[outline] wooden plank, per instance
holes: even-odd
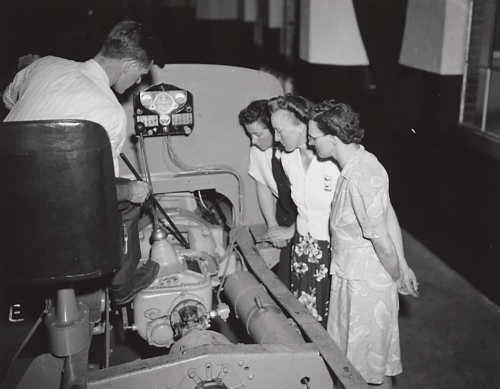
[[[254,274],[262,283],[280,306],[294,319],[308,339],[317,347],[326,364],[340,381],[346,389],[369,389],[368,385],[344,354],[342,354],[340,350],[327,332],[322,326],[292,294],[268,267],[255,248],[251,234],[246,227],[240,227],[236,235],[236,241],[246,261],[248,266]]]

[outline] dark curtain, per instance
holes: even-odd
[[[385,123],[390,130],[404,131],[405,126],[405,119],[404,108],[400,103],[400,90],[398,83],[399,57],[403,38],[408,0],[353,0],[356,15],[360,31],[370,64],[370,69],[382,102]]]

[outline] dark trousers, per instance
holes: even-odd
[[[125,201],[119,204],[119,210],[121,218],[122,251],[121,252],[122,257],[120,266],[114,274],[112,280],[112,286],[116,287],[125,283],[131,278],[140,260],[141,256],[139,237],[139,221],[141,210],[141,206]]]

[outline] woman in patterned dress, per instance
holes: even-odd
[[[317,159],[312,149],[307,145],[307,126],[313,104],[306,99],[296,95],[288,94],[269,100],[269,108],[276,141],[281,142],[285,150],[281,158],[283,168],[290,181],[292,198],[297,207],[298,213],[295,228],[281,228],[270,233],[274,239],[292,239],[291,274],[290,290],[309,311],[325,328],[328,315],[328,304],[330,289],[330,281],[329,270],[331,257],[329,244],[330,238],[328,223],[335,185],[340,174],[338,167],[332,160],[322,161]]]
[[[335,190],[330,220],[332,234],[331,293],[327,331],[368,383],[379,388],[392,388],[392,377],[402,372],[400,356],[398,318],[398,293],[418,296],[418,284],[414,273],[408,266],[404,257],[401,232],[396,215],[390,203],[387,173],[375,156],[364,149],[360,143],[364,132],[359,127],[359,115],[351,110],[351,106],[330,100],[317,105],[309,125],[309,143],[314,146],[318,155],[324,158],[334,157],[343,169]]]

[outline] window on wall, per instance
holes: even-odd
[[[281,29],[280,49],[280,53],[286,57],[293,60],[295,56],[296,52],[296,38],[295,38],[297,27],[296,29],[297,11],[297,0],[285,0],[283,10],[283,26]]]
[[[256,10],[257,15],[256,20],[254,24],[253,35],[253,41],[256,46],[262,47],[263,45],[264,26],[266,22],[267,16],[265,13],[266,8],[266,4],[264,0],[258,0],[257,3],[257,12]]]
[[[460,123],[465,126],[481,133],[500,142],[500,14],[500,7],[498,7],[498,0],[476,0],[471,3],[469,22],[468,47],[464,77],[460,118]]]

